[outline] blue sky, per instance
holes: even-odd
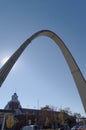
[[[2,62],[4,58],[11,56],[22,43],[34,33],[40,30],[47,29],[52,31],[56,33],[64,42],[72,54],[83,74],[86,79],[86,66],[85,62],[86,44],[86,2],[85,0],[46,0],[10,0],[6,1],[4,0],[0,0],[0,67],[2,66]],[[12,94],[15,92],[17,93],[22,106],[22,107],[27,108],[39,108],[48,105],[58,108],[56,109],[69,107],[73,113],[75,112],[85,114],[85,112],[80,98],[75,84],[67,64],[58,46],[50,39],[46,37],[39,37],[32,41],[32,43],[28,46],[24,52],[18,60],[8,76],[0,89],[0,108],[4,108],[7,103],[11,98]]]

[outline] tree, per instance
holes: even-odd
[[[49,127],[49,118],[47,116],[45,122],[45,127]]]
[[[57,109],[55,107],[51,107],[47,105],[45,107],[41,108],[41,119],[42,121],[40,122],[44,122],[44,125],[48,127],[50,127],[54,126],[54,128],[57,123],[58,125],[58,112],[54,111]]]
[[[63,126],[64,122],[64,111],[61,110],[58,115],[59,120],[59,124],[62,124]]]
[[[72,115],[72,113],[69,107],[66,107],[64,110],[64,112],[68,114],[68,115]]]
[[[74,115],[76,118],[76,122],[79,123],[81,116],[81,114],[79,113],[74,113]]]

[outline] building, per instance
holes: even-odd
[[[66,116],[66,119],[69,118],[69,115],[65,113],[54,111],[53,109],[49,108],[49,106],[48,105],[44,107],[39,110],[35,109],[31,109],[23,108],[22,107],[19,100],[18,101],[18,97],[16,93],[15,92],[12,96],[10,101],[8,102],[3,110],[0,110],[0,127],[2,127],[6,129],[8,129],[8,127],[11,128],[13,128],[13,130],[20,130],[23,126],[32,124],[35,125],[39,125],[44,128],[49,128],[53,126],[53,127],[57,127],[57,126],[60,122],[58,121],[60,121],[58,117],[59,113],[61,118],[63,116],[61,116],[63,113],[65,118]],[[75,119],[74,118],[73,116],[73,123]],[[61,120],[63,120],[62,118]]]
[[[16,93],[15,92],[12,96],[11,100],[7,103],[4,109],[5,110],[0,110],[0,118],[1,116],[0,121],[1,126],[3,123],[2,123],[4,119],[5,114],[6,115],[11,115],[9,114],[13,115],[14,119],[14,122],[15,126],[13,127],[17,127],[14,129],[18,130],[17,129],[19,130],[22,126],[26,125],[33,124],[37,123],[37,115],[39,110],[31,109],[22,108],[22,107],[19,100],[18,101],[18,97]]]

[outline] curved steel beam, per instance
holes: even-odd
[[[47,36],[53,40],[54,40],[57,45],[58,45],[62,52],[67,62],[71,72],[74,80],[76,84],[77,88],[81,98],[85,111],[86,111],[86,83],[84,78],[80,70],[73,57],[68,49],[65,45],[63,41],[53,32],[48,30],[42,30],[40,31],[39,31],[34,34],[21,45],[16,51],[8,60],[2,67],[0,70],[0,86],[1,86],[8,74],[17,60],[22,53],[25,49],[31,42],[33,40],[37,37],[42,36]]]

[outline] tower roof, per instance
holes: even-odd
[[[12,96],[11,100],[9,101],[5,107],[6,110],[13,110],[17,109],[22,108],[18,99],[18,97],[16,93],[15,92]]]

